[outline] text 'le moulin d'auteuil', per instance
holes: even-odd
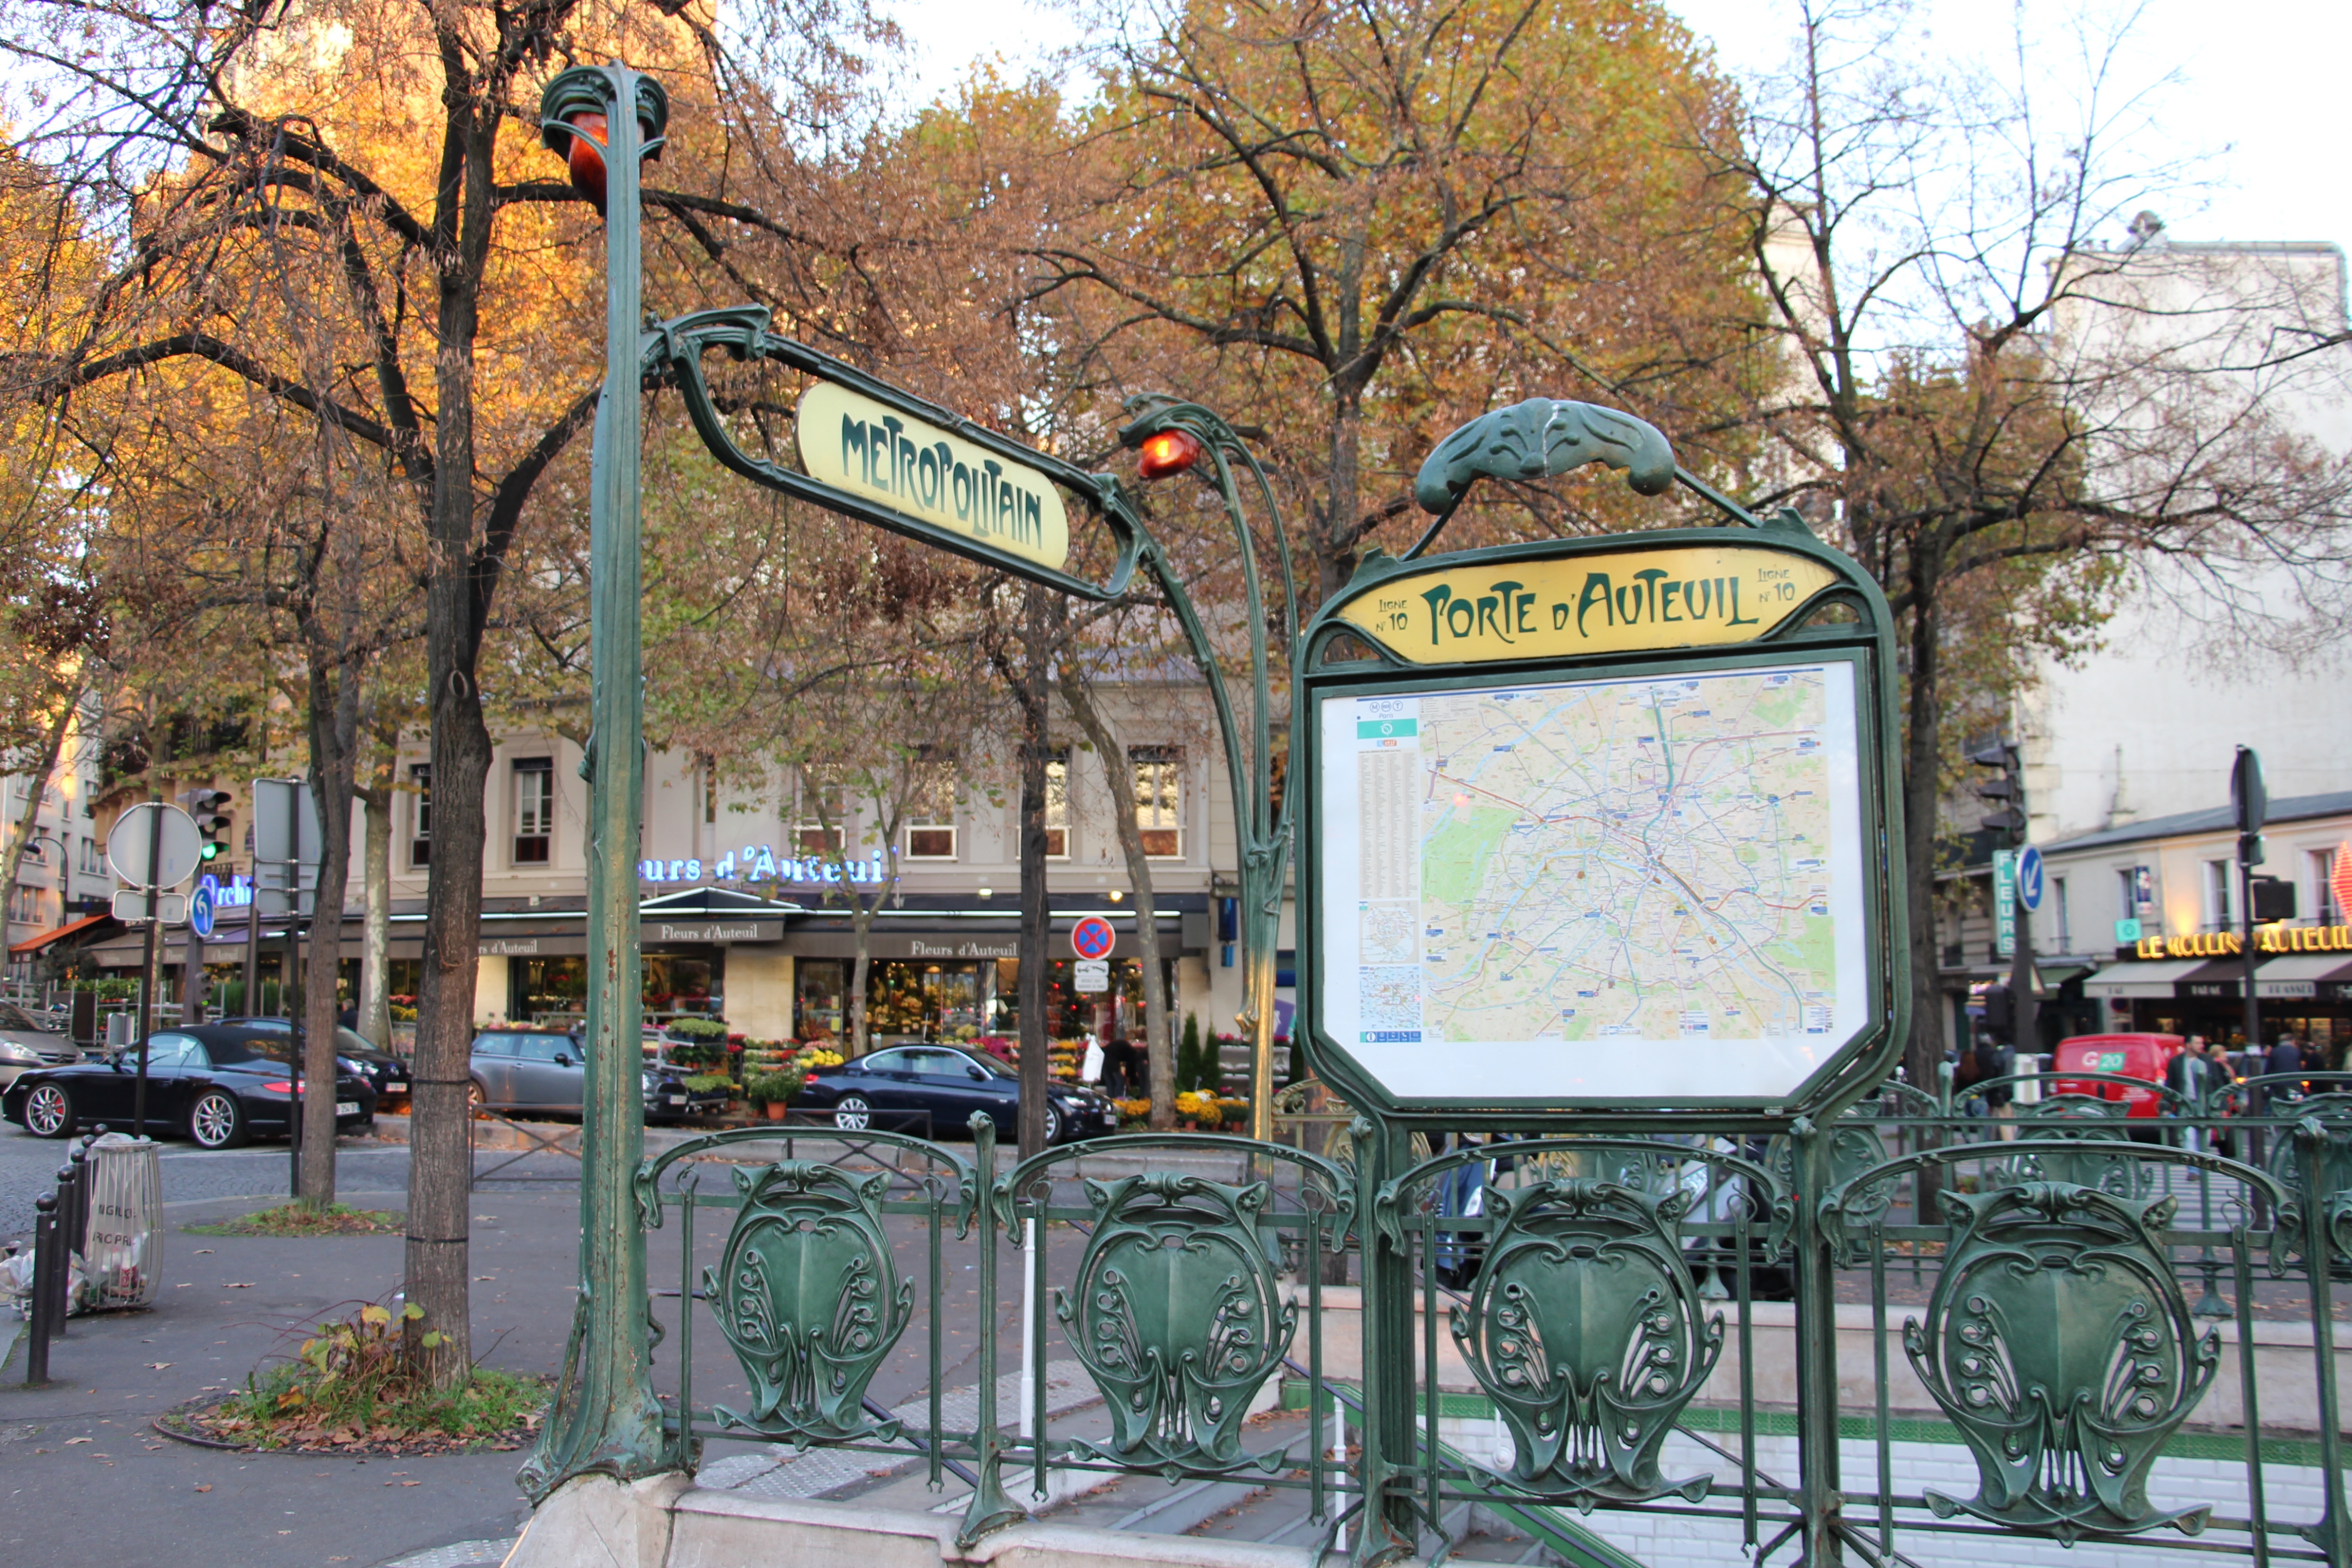
[[[940,513],[950,513],[968,527],[1034,548],[1045,547],[1044,500],[1038,492],[1005,479],[1005,468],[990,458],[979,469],[958,460],[947,441],[921,446],[905,437],[903,422],[892,416],[872,424],[844,414],[841,426],[842,467],[869,487]]]
[[[1561,600],[1548,606],[1552,630],[1563,630],[1573,623],[1580,636],[1588,636],[1587,622],[1597,617],[1601,625],[1613,627],[1719,619],[1728,626],[1760,625],[1757,618],[1743,614],[1740,600],[1741,580],[1737,575],[1678,580],[1672,573],[1654,568],[1632,572],[1625,586],[1615,585],[1608,573],[1589,572],[1574,605]],[[1435,647],[1446,634],[1459,639],[1491,634],[1506,643],[1542,629],[1536,618],[1538,595],[1514,580],[1493,582],[1488,594],[1463,596],[1443,583],[1420,595],[1429,606],[1431,644]]]

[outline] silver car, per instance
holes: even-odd
[[[80,1053],[67,1036],[37,1027],[37,1019],[15,1004],[0,1003],[0,1091],[5,1091],[21,1074],[35,1068],[72,1063],[80,1060]]]

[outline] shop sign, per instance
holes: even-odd
[[[729,851],[719,858],[708,862],[697,858],[640,860],[640,882],[656,884],[737,882],[751,884],[837,885],[845,881],[861,885],[883,884],[894,879],[879,849],[867,859],[842,865],[820,857],[778,858],[770,845],[762,844]]]
[[[877,932],[869,936],[866,952],[870,959],[909,959],[951,961],[984,961],[1019,957],[1018,934],[967,936],[885,934]],[[801,931],[793,936],[787,951],[803,957],[852,957],[856,950],[854,934],[845,931]]]
[[[2140,961],[2198,957],[2208,958],[2239,956],[2244,952],[2243,936],[2237,931],[2163,935],[2142,935],[2132,946],[2130,956]],[[2266,954],[2344,952],[2352,953],[2352,926],[2295,927],[2274,925],[2256,929],[2256,952]]]
[[[586,951],[585,937],[581,935],[542,935],[484,937],[478,940],[478,954],[483,957],[535,957],[583,955]]]
[[[645,921],[640,928],[643,942],[753,942],[779,941],[782,935],[782,921],[732,920],[708,920],[700,921]]]
[[[1999,849],[1992,854],[1993,897],[1996,953],[2001,957],[2014,957],[2016,948],[2017,857],[2013,850]]]
[[[1080,960],[1074,961],[1072,968],[1072,984],[1075,991],[1083,994],[1101,994],[1109,989],[1109,967],[1108,960]]]

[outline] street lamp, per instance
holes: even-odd
[[[617,64],[568,68],[548,83],[541,101],[542,142],[565,157],[574,185],[605,218],[607,362],[594,424],[592,467],[592,731],[581,769],[589,784],[586,921],[590,958],[585,999],[579,1299],[567,1381],[520,1479],[533,1491],[592,1470],[633,1479],[666,1468],[661,1413],[652,1393],[646,1316],[646,1270],[631,1180],[642,1153],[641,970],[635,861],[643,789],[640,459],[642,436],[640,163],[660,153],[667,115],[667,93],[654,79]]]

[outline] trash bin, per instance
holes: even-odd
[[[154,1140],[109,1131],[89,1147],[85,1179],[88,1183],[87,1226],[80,1247],[92,1295],[90,1308],[100,1310],[142,1308],[153,1304],[160,1268],[163,1222],[159,1151]]]

